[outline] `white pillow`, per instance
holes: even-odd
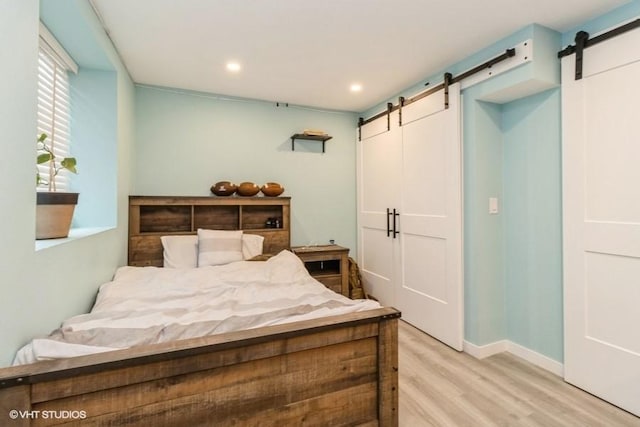
[[[244,260],[250,259],[263,253],[263,245],[264,237],[259,235],[251,234],[242,234],[242,251]]]
[[[198,229],[198,267],[227,264],[228,263],[243,260],[242,245],[242,230],[233,231],[219,230],[212,230]]]
[[[198,240],[196,235],[176,235],[174,236],[161,236],[161,240],[163,248],[164,266],[166,268],[193,268],[197,267],[198,251]]]
[[[198,235],[176,235],[174,236],[162,236],[161,239],[163,247],[164,263],[164,268],[193,268],[197,267],[198,261]],[[263,253],[263,245],[264,237],[259,235],[251,234],[242,234],[242,247],[243,259],[250,259]]]

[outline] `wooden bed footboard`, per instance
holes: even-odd
[[[105,426],[336,426],[343,425],[398,426],[398,359],[397,324],[400,313],[390,307],[363,312],[128,349],[99,354],[0,369],[0,425],[17,426],[74,425]]]

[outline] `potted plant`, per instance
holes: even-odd
[[[48,134],[42,133],[37,139],[37,165],[48,165],[48,174],[44,177],[37,169],[36,178],[36,185],[40,187],[48,187],[48,191],[37,191],[36,228],[36,239],[44,239],[63,238],[68,236],[74,211],[78,198],[78,193],[56,192],[55,177],[64,170],[77,174],[76,165],[76,159],[72,157],[65,157],[59,162],[54,153],[53,143],[47,144]]]

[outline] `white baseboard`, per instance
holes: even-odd
[[[463,342],[463,351],[473,356],[478,359],[482,359],[503,352],[508,351],[508,340],[502,340],[496,342],[481,346],[476,345],[466,341]]]
[[[464,341],[463,346],[463,351],[478,359],[482,359],[506,351],[550,372],[561,377],[564,375],[564,368],[563,364],[550,358],[509,340],[502,340],[496,342],[480,346]]]
[[[516,343],[509,341],[509,346],[508,351],[513,354],[527,361],[552,373],[561,377],[564,377],[564,364],[559,362]]]

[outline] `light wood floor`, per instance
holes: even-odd
[[[640,419],[566,383],[562,379],[515,356],[506,353],[479,360],[467,354],[455,351],[404,322],[400,322],[399,338],[400,392],[400,427],[443,426],[447,427],[470,426],[581,426],[601,426],[605,427],[624,426],[640,426]]]

